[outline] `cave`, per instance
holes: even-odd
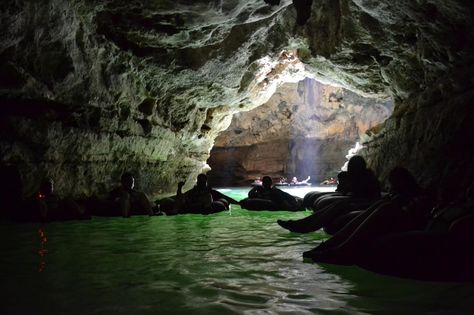
[[[474,2],[462,0],[375,1],[371,0],[127,1],[6,0],[0,3],[0,160],[3,195],[8,195],[12,185],[21,186],[21,198],[32,196],[44,178],[53,178],[56,191],[62,197],[84,199],[106,193],[120,181],[121,173],[134,173],[137,188],[153,200],[175,193],[178,182],[185,181],[185,188],[193,187],[197,174],[207,173],[218,186],[248,185],[253,178],[261,175],[305,177],[310,174],[316,183],[338,172],[348,149],[357,141],[364,147],[359,153],[383,184],[393,166],[405,166],[424,188],[455,193],[464,192],[473,181],[474,68]],[[130,220],[131,229],[109,225],[113,221],[102,221],[89,240],[85,235],[89,233],[82,225],[19,226],[4,224],[1,233],[3,241],[18,237],[22,245],[7,245],[4,252],[38,252],[44,269],[46,254],[57,258],[57,264],[72,265],[86,275],[81,279],[59,270],[44,283],[35,276],[31,283],[14,268],[13,258],[3,260],[12,275],[0,287],[11,298],[8,313],[32,312],[27,303],[37,301],[39,310],[48,313],[70,313],[65,301],[72,301],[81,286],[65,292],[63,283],[86,281],[101,289],[101,277],[89,278],[84,266],[90,266],[86,260],[74,266],[75,252],[91,247],[91,259],[102,260],[101,249],[113,257],[134,261],[129,255],[141,240],[159,242],[151,228],[141,236],[133,233],[151,222]],[[281,273],[269,275],[276,286],[266,288],[280,298],[278,289],[288,285],[291,290],[274,307],[262,308],[270,313],[336,311],[349,306],[349,312],[383,312],[385,303],[363,298],[365,291],[389,282],[368,274],[298,265],[296,274],[286,264],[305,248],[303,243],[322,239],[301,237],[294,240],[295,246],[286,256],[269,249],[270,254],[282,260]],[[193,310],[192,303],[200,304],[200,293],[219,287],[239,303],[210,303],[200,313],[215,313],[255,311],[252,304],[272,300],[254,287],[241,284],[259,297],[241,295],[231,282],[219,283],[205,267],[207,262],[225,275],[228,270],[212,264],[222,254],[237,259],[243,246],[229,252],[209,241],[205,246],[189,245],[192,253],[204,253],[206,262],[194,267],[200,272],[196,279],[209,287],[185,287],[185,292],[197,292],[195,299],[166,300],[181,289],[174,287],[150,304],[133,305],[124,297],[125,312],[147,313],[162,305],[169,314],[179,304],[183,313]],[[184,230],[192,240],[222,236],[223,219],[177,218],[162,231],[180,241]],[[330,292],[317,308],[301,306],[297,283],[307,284],[316,271],[328,284]],[[160,284],[136,281],[124,265],[115,274],[106,267],[113,258],[96,267],[115,288],[150,286],[149,301]],[[164,261],[163,270],[172,270],[170,277],[149,273],[166,282],[175,276],[188,285],[186,264],[196,257],[190,255],[174,263],[182,268],[173,269]],[[85,312],[117,312],[110,304],[123,296],[97,295]],[[465,311],[473,305],[445,302],[425,302],[419,310],[441,306],[454,313]],[[259,222],[277,221],[275,216],[262,216],[237,226],[243,231],[260,230]],[[429,291],[433,299],[449,287],[419,284],[411,292]],[[358,287],[359,301],[338,300],[333,293],[342,290],[350,296]],[[390,304],[394,311],[406,312],[415,301]],[[56,303],[47,291],[66,294],[63,303]],[[106,249],[100,237],[124,243]],[[20,183],[14,183],[4,170],[14,168]],[[39,250],[25,240],[39,235],[41,246]],[[266,279],[264,268],[257,277],[249,271],[246,279]],[[284,245],[289,239],[268,227]],[[242,240],[249,243],[263,236],[257,233]],[[410,290],[412,284],[396,281],[400,288]],[[69,247],[57,240],[62,236],[73,244]],[[36,264],[33,258],[27,258],[22,267]],[[364,287],[364,277],[371,278],[373,286]],[[313,108],[317,97],[324,108]],[[176,253],[180,244],[163,252]],[[143,257],[156,258],[145,248]],[[282,302],[287,297],[295,308]],[[256,265],[261,259],[250,255]],[[43,246],[53,246],[49,254]],[[36,288],[46,288],[37,296]],[[316,296],[321,288],[311,288]],[[241,265],[232,265],[240,273]],[[230,233],[233,241],[240,238]],[[368,302],[364,307],[358,301]]]
[[[317,185],[330,178],[336,178],[347,161],[346,155],[356,144],[370,137],[393,112],[393,101],[389,98],[367,98],[343,88],[324,84],[313,79],[306,78],[296,83],[287,83],[278,88],[266,103],[250,111],[235,114],[229,127],[216,138],[208,163],[211,169],[208,174],[210,184],[223,187],[248,186],[257,178],[269,176],[278,181],[288,182],[294,177],[301,180],[307,179]]]
[[[295,24],[295,19],[302,19],[290,1],[270,3],[255,0],[244,5],[232,1],[211,3],[179,1],[173,4],[130,4],[115,0],[99,7],[93,2],[69,4],[55,0],[40,4],[9,1],[2,4],[2,24],[0,78],[0,95],[3,109],[0,146],[2,163],[17,167],[21,175],[25,195],[32,193],[42,177],[49,176],[55,179],[57,191],[74,197],[87,196],[107,190],[126,169],[136,174],[138,186],[152,197],[171,192],[179,179],[192,183],[196,175],[209,170],[207,161],[217,136],[229,126],[232,115],[264,104],[282,84],[310,77],[370,97],[391,97],[395,105],[394,112],[376,132],[364,140],[364,153],[370,166],[383,181],[391,167],[402,164],[415,173],[423,185],[455,185],[460,188],[467,186],[472,178],[471,157],[465,152],[472,148],[471,126],[472,46],[471,5],[460,1],[420,1],[412,4],[376,3],[372,1],[321,1],[311,6],[311,16],[303,25]]]
[[[30,194],[42,176],[55,177],[57,190],[66,195],[89,196],[110,187],[125,170],[135,172],[141,189],[153,196],[173,191],[178,177],[192,183],[196,175],[210,170],[206,162],[217,136],[227,128],[233,114],[264,104],[282,83],[301,81],[307,76],[348,89],[361,95],[393,98],[395,105],[394,112],[377,131],[365,140],[365,152],[369,165],[383,181],[389,168],[401,164],[413,171],[424,185],[445,184],[466,187],[472,177],[471,158],[464,152],[473,146],[470,134],[472,114],[468,107],[471,103],[472,25],[469,14],[473,6],[460,1],[421,1],[410,4],[377,3],[370,1],[324,1],[312,4],[311,17],[302,25],[294,24],[298,12],[288,0],[277,4],[253,1],[245,5],[232,2],[200,3],[177,2],[173,5],[112,2],[100,7],[92,1],[75,5],[52,1],[41,4],[7,1],[2,6],[1,68],[0,73],[2,108],[1,155],[3,164],[13,164],[18,168],[24,183],[24,194]]]

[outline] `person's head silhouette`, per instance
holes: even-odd
[[[131,190],[134,188],[135,180],[132,174],[127,172],[125,173],[123,173],[121,177],[121,183],[122,187],[126,190]]]
[[[265,188],[271,188],[272,184],[272,179],[268,176],[264,176],[262,179],[262,186]]]
[[[199,174],[197,177],[197,184],[196,184],[198,188],[206,188],[208,185],[207,181],[209,180],[205,174]]]
[[[350,174],[359,173],[365,170],[366,168],[366,163],[365,159],[361,156],[357,155],[354,155],[354,156],[350,158],[349,163],[348,161],[347,172]]]

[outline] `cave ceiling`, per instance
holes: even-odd
[[[231,123],[231,114],[263,104],[282,83],[310,77],[344,87],[367,96],[380,97],[392,96],[398,104],[434,85],[442,77],[455,74],[458,69],[472,63],[473,29],[472,22],[473,4],[468,1],[457,0],[377,1],[372,0],[270,1],[255,0],[243,1],[126,1],[118,0],[100,1],[82,0],[16,1],[11,0],[0,3],[0,61],[0,94],[8,114],[24,117],[14,121],[15,139],[23,139],[32,130],[40,130],[47,145],[37,144],[41,140],[27,139],[42,148],[26,163],[70,160],[73,154],[84,162],[123,161],[117,168],[124,169],[124,164],[134,160],[142,173],[147,162],[161,168],[167,163],[168,174],[161,173],[154,182],[174,183],[176,171],[191,176],[202,170],[216,136]],[[24,146],[3,146],[4,159],[16,160],[26,150]],[[472,82],[453,78],[451,88],[461,90]],[[51,121],[47,128],[36,122],[26,122],[33,116]],[[82,136],[70,135],[67,128],[75,128],[82,131]],[[186,163],[169,162],[173,156],[183,157]],[[90,149],[91,143],[99,143],[100,149]],[[31,99],[37,103],[32,110]],[[53,146],[60,149],[48,151]]]
[[[359,92],[394,95],[403,98],[419,90],[470,56],[463,55],[465,48],[472,44],[471,5],[465,1],[314,1],[310,18],[304,26],[296,25],[296,12],[291,1],[282,1],[272,6],[260,0],[244,1],[55,1],[6,1],[2,6],[2,36],[1,41],[2,57],[12,63],[19,72],[19,81],[31,79],[31,85],[44,85],[43,96],[57,101],[118,104],[122,102],[139,103],[148,97],[153,98],[163,107],[175,104],[205,108],[244,105],[253,101],[253,85],[264,80],[270,86],[282,76],[271,71],[281,59],[282,50],[296,51],[296,56],[305,63],[307,75],[343,85]],[[184,126],[187,119],[174,117],[173,113],[162,113],[163,119]],[[22,92],[37,94],[33,86],[25,84]],[[262,64],[271,63],[270,71],[263,73]]]

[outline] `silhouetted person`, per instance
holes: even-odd
[[[142,192],[135,190],[135,177],[130,173],[126,172],[121,175],[121,185],[109,192],[109,193],[105,200],[99,200],[95,206],[94,204],[95,209],[94,214],[102,216],[118,216],[129,217],[132,215],[153,215],[152,207],[146,195]]]
[[[350,192],[349,191],[348,175],[346,171],[340,171],[337,176],[337,186],[335,192],[325,192],[315,191],[307,193],[304,197],[303,202],[303,206],[306,208],[314,208],[317,201],[320,198],[331,196],[343,196]]]
[[[474,281],[474,254],[472,250],[474,246],[474,184],[471,184],[462,197],[457,199],[456,194],[446,195],[446,191],[441,191],[439,206],[435,207],[427,225],[423,230],[417,229],[390,234],[367,246],[365,253],[354,258],[353,262],[361,267],[384,274],[422,280],[441,281]]]
[[[317,261],[331,262],[345,264],[352,264],[360,258],[372,244],[388,234],[397,233],[413,230],[421,230],[426,226],[427,220],[427,215],[432,207],[432,203],[431,199],[418,185],[412,174],[406,169],[397,167],[392,170],[389,176],[389,180],[391,188],[391,193],[387,196],[372,205],[352,220],[332,237],[332,238],[321,244],[315,249],[306,253],[305,256],[310,257]]]
[[[184,186],[184,182],[179,182],[176,196],[174,198],[174,202],[171,210],[169,200],[166,205],[162,206],[162,210],[168,214],[191,213],[209,214],[224,211],[229,209],[229,203],[239,204],[237,201],[215,190],[208,186],[208,177],[204,174],[198,174],[196,185],[191,189],[184,193],[182,191],[182,187]]]
[[[453,222],[464,217],[474,215],[474,183],[472,183],[466,190],[465,192],[458,196],[453,192],[446,189],[439,189],[438,194],[439,199],[437,205],[432,210],[429,217],[429,221],[426,227],[426,231],[435,232],[446,232],[451,229]],[[474,237],[474,230],[471,230],[467,233]]]
[[[359,198],[363,198],[376,199],[380,197],[380,185],[377,179],[374,174],[371,170],[367,168],[365,160],[362,156],[355,155],[349,160],[347,169],[348,179],[348,189],[351,194],[355,197]]]
[[[272,179],[268,176],[264,176],[262,179],[262,186],[256,186],[251,189],[248,194],[248,197],[240,202],[242,208],[250,210],[286,210],[293,211],[302,210],[301,205],[297,198],[273,186]]]
[[[404,198],[409,199],[416,195],[420,194],[421,190],[412,174],[407,169],[400,167],[396,167],[390,172],[388,180],[390,184],[390,189],[388,196],[380,201],[392,199],[395,195],[398,198]],[[342,228],[349,222],[360,214],[366,210],[364,209],[360,210],[354,210],[346,214],[340,216],[325,226],[324,229],[326,233],[333,235]],[[347,181],[345,187],[341,187],[342,190],[349,190],[350,188]],[[421,214],[422,217],[427,214]],[[368,208],[371,205],[367,205]],[[379,186],[377,182],[377,187]]]
[[[323,195],[316,200],[314,205],[315,213],[305,218],[297,220],[278,220],[277,223],[284,228],[293,232],[304,233],[312,232],[322,228],[331,226],[330,230],[333,234],[352,218],[345,216],[353,211],[366,209],[368,207],[380,198],[380,185],[372,171],[366,168],[365,160],[360,156],[354,156],[349,160],[348,167],[347,176],[344,181],[346,181],[341,188],[346,193],[343,195]],[[343,223],[337,220],[344,218]]]
[[[309,181],[311,178],[309,175],[305,180],[299,181],[297,177],[293,177],[290,183],[290,185],[310,185]]]
[[[343,194],[329,194],[317,199],[313,205],[313,209],[316,211],[322,209],[335,202],[346,201],[349,203],[345,208],[350,211],[355,210],[364,209],[375,201],[380,198],[381,194],[380,184],[373,172],[366,167],[366,162],[362,156],[355,155],[349,160],[347,169],[347,177],[344,177],[343,183],[340,188]]]
[[[54,182],[52,178],[47,178],[42,181],[38,190],[33,197],[32,206],[32,211],[30,219],[34,221],[40,221],[44,222],[51,221],[58,221],[78,219],[82,219],[87,218],[83,209],[74,201],[70,198],[66,198],[62,199],[54,193]]]
[[[348,192],[350,191],[348,179],[348,174],[346,171],[342,171],[338,173],[337,178],[337,186],[335,192],[342,194],[350,193]]]

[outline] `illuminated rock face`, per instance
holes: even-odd
[[[32,191],[43,175],[55,177],[57,190],[62,194],[87,195],[109,189],[125,169],[137,174],[137,186],[151,195],[172,191],[177,180],[187,179],[189,186],[195,175],[207,169],[206,161],[217,135],[231,123],[231,114],[258,106],[266,102],[279,85],[289,80],[295,82],[309,76],[348,87],[352,90],[380,97],[392,96],[396,102],[395,115],[379,135],[369,140],[368,159],[382,176],[386,168],[402,162],[407,164],[426,181],[442,178],[453,170],[464,180],[469,176],[465,169],[467,154],[452,154],[472,145],[472,137],[463,137],[464,142],[454,141],[457,136],[470,134],[472,94],[473,5],[469,2],[452,0],[417,1],[331,0],[313,1],[310,17],[303,26],[297,26],[295,11],[289,0],[281,0],[279,5],[271,6],[261,0],[212,2],[206,1],[84,1],[46,0],[42,1],[3,1],[0,5],[0,97],[3,114],[0,119],[0,154],[3,162],[17,165],[21,172],[26,194]]]
[[[321,84],[314,80],[306,79],[297,83],[289,83],[280,87],[267,103],[253,110],[235,114],[229,128],[218,136],[208,162],[212,169],[210,173],[210,182],[215,185],[236,185],[249,184],[257,177],[268,175],[276,179],[282,177],[303,179],[310,175],[313,183],[318,183],[329,177],[335,177],[346,160],[345,156],[347,152],[368,130],[382,124],[390,115],[393,109],[391,100],[385,100],[364,98],[344,89]]]

